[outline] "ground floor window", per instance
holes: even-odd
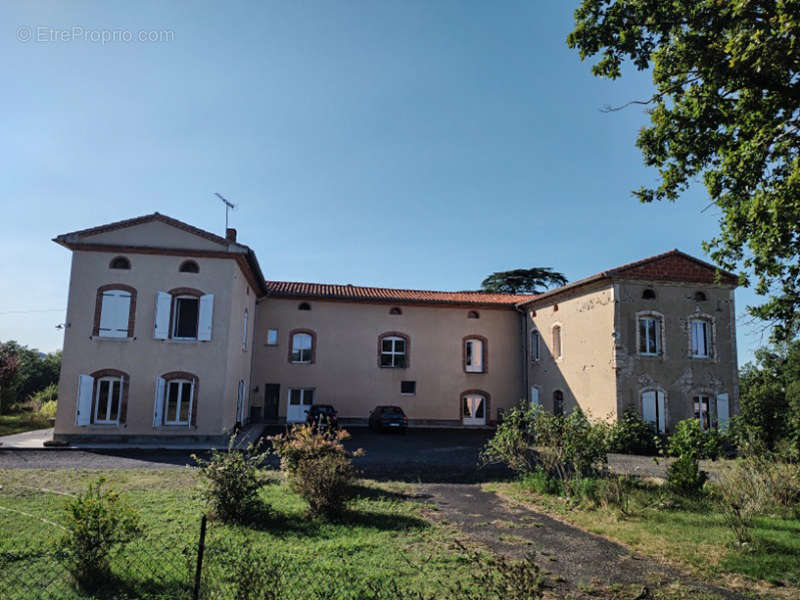
[[[648,390],[642,392],[641,396],[642,408],[642,417],[645,421],[653,426],[655,430],[661,433],[666,433],[665,402],[665,395],[663,391],[659,390]]]
[[[555,390],[553,394],[553,414],[557,416],[564,416],[564,396],[562,390]]]
[[[694,396],[693,402],[695,418],[699,420],[701,429],[706,430],[711,429],[710,406],[710,396],[701,394]]]
[[[104,377],[96,380],[95,410],[94,417],[94,423],[99,424],[115,424],[119,423],[120,408],[122,400],[122,394],[123,382],[121,377]]]
[[[464,425],[486,425],[487,403],[487,398],[484,394],[476,392],[469,392],[462,395],[462,421]]]
[[[166,401],[165,424],[170,425],[188,425],[190,421],[192,409],[194,381],[182,379],[173,379],[168,382],[167,387]]]

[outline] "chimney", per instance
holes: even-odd
[[[236,242],[237,236],[237,232],[235,228],[227,228],[226,231],[226,240],[232,242]]]

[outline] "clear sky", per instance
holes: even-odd
[[[704,259],[701,242],[715,234],[718,217],[699,186],[675,204],[639,205],[630,190],[655,181],[633,141],[647,119],[640,106],[609,114],[599,109],[649,96],[649,76],[630,71],[616,83],[595,78],[565,42],[577,0],[512,1],[387,0],[278,2],[4,2],[0,10],[3,93],[0,97],[2,212],[0,218],[0,340],[11,339],[47,351],[60,347],[71,253],[49,241],[57,234],[157,211],[221,234],[224,228],[224,209],[212,193],[219,192],[240,205],[231,216],[241,241],[255,249],[267,278],[442,290],[476,289],[487,273],[519,267],[550,266],[574,279],[676,247]],[[739,357],[742,364],[763,340],[740,318]],[[737,291],[738,313],[756,297],[748,290]],[[138,41],[139,32],[162,41]]]

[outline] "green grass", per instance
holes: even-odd
[[[656,485],[640,484],[631,491],[631,508],[627,516],[612,508],[605,508],[585,503],[576,505],[561,497],[537,493],[521,482],[510,482],[485,484],[486,488],[512,499],[523,502],[586,530],[615,540],[644,554],[666,558],[675,563],[685,566],[708,579],[714,579],[721,573],[727,574],[730,583],[743,576],[752,580],[767,583],[766,587],[779,586],[791,597],[799,597],[800,591],[800,519],[775,516],[764,516],[757,519],[753,533],[756,548],[744,550],[735,546],[733,535],[723,520],[721,507],[711,499],[688,500],[672,498]]]
[[[21,410],[6,414],[0,414],[0,436],[11,435],[37,429],[50,428],[51,424],[49,419],[33,411]]]
[[[232,526],[209,520],[207,533],[206,574],[213,575],[222,573],[222,550],[247,544],[267,556],[269,562],[281,562],[286,587],[284,598],[311,598],[316,591],[323,598],[360,598],[370,586],[400,582],[402,588],[436,591],[464,577],[470,567],[464,555],[452,545],[457,535],[445,526],[432,524],[420,517],[424,506],[406,496],[406,485],[363,482],[342,521],[333,523],[306,518],[307,504],[277,479],[262,490],[262,497],[272,510],[256,517],[250,526]],[[121,492],[125,500],[141,513],[145,534],[111,562],[121,589],[131,585],[136,597],[184,597],[198,537],[201,516],[206,507],[200,495],[202,483],[196,470],[124,470],[103,472],[107,485]],[[69,496],[85,489],[87,483],[98,476],[97,472],[82,471],[0,470],[0,555],[18,559],[0,567],[0,597],[14,597],[21,585],[11,583],[21,578],[34,587],[44,580],[56,598],[84,598],[73,590],[66,571],[52,557],[53,540],[60,536],[63,508]],[[183,553],[188,547],[189,559]]]

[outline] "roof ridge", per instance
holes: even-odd
[[[328,283],[305,281],[271,280],[266,280],[266,285],[275,284],[300,285],[353,288],[401,292],[422,293],[447,294],[464,294],[489,295],[515,297],[532,297],[537,294],[517,294],[505,292],[497,292],[477,290],[456,290],[452,291],[448,290],[439,290],[408,288],[397,288],[378,286],[371,286],[350,284]]]

